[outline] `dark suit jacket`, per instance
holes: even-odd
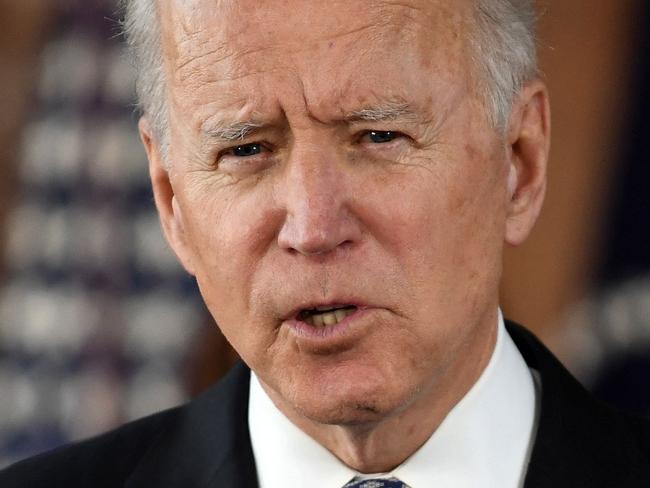
[[[197,488],[257,487],[256,473],[247,424],[249,370],[239,364],[220,382],[189,404],[130,423],[106,434],[17,463],[0,473],[0,488],[110,487]],[[525,483],[526,488],[590,487],[625,488],[650,487],[650,423],[615,412],[591,397],[535,337],[523,328],[509,323],[508,330],[529,366],[540,373],[542,390],[538,430]]]

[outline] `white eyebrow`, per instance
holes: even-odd
[[[415,115],[407,103],[390,103],[379,105],[366,107],[353,112],[346,117],[347,120],[352,121],[379,121],[394,120],[398,118],[406,116],[410,118],[415,116]]]
[[[255,122],[236,122],[231,124],[223,123],[207,126],[203,125],[202,129],[203,133],[212,139],[222,142],[231,142],[241,140],[263,127],[263,124]]]
[[[221,122],[204,124],[201,128],[203,133],[210,139],[219,142],[233,142],[240,141],[254,133],[265,126],[265,124],[253,121],[245,121],[231,123]],[[383,121],[394,120],[403,117],[414,118],[415,114],[406,103],[392,103],[388,103],[374,106],[369,106],[352,112],[345,117],[348,122],[361,121]]]

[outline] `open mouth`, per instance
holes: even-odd
[[[302,311],[297,315],[297,319],[310,325],[318,327],[329,326],[335,325],[342,321],[347,317],[353,314],[358,310],[358,306],[348,305],[346,306],[337,306],[317,307],[313,309],[306,309]]]

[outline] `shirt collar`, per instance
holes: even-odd
[[[249,408],[249,428],[260,488],[302,488],[306,486],[313,488],[337,488],[342,487],[355,476],[356,472],[344,464],[329,451],[289,421],[276,407],[261,386],[255,374],[251,372]]]
[[[502,315],[499,310],[497,340],[490,361],[475,384],[447,416],[427,442],[401,465],[387,475],[397,477],[412,488],[515,487],[522,485],[534,427],[535,409],[535,390],[532,375],[505,328]],[[249,417],[250,435],[261,488],[285,487],[340,488],[357,474],[326,449],[290,422],[277,408],[263,390],[256,376],[251,374]]]

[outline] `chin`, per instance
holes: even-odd
[[[405,405],[409,404],[412,396],[406,391],[396,390],[394,384],[388,389],[389,382],[369,382],[366,378],[362,378],[356,383],[347,378],[340,383],[332,382],[312,382],[294,392],[292,396],[294,400],[294,407],[303,416],[318,423],[332,425],[359,425],[376,423],[402,410]]]
[[[310,420],[321,424],[334,425],[357,425],[377,423],[387,416],[384,406],[369,400],[365,399],[358,401],[348,399],[334,403],[327,401],[322,403],[312,402],[307,402],[297,405],[297,409],[300,414]]]

